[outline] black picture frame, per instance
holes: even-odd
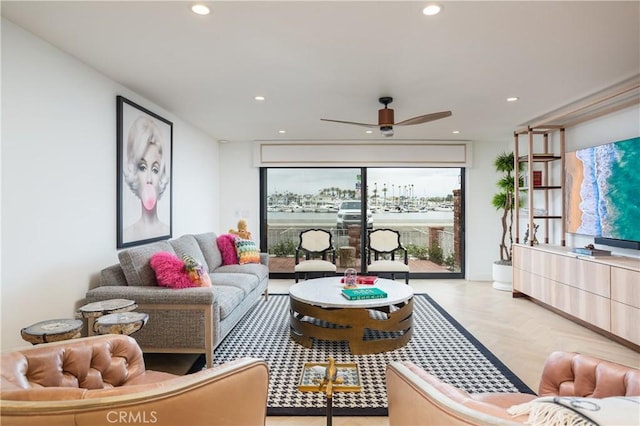
[[[172,167],[173,123],[141,106],[121,96],[116,96],[117,128],[117,249],[168,239],[172,237]]]

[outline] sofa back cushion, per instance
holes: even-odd
[[[222,265],[222,257],[217,245],[217,236],[213,231],[208,233],[196,234],[192,236],[196,239],[204,257],[209,272],[213,272],[217,268]]]
[[[100,275],[100,286],[124,286],[128,285],[126,277],[120,264],[116,264],[107,267],[101,270]]]
[[[151,267],[149,262],[154,253],[159,252],[167,252],[175,254],[173,247],[166,241],[157,242],[125,250],[118,253],[121,266],[129,286],[158,286],[155,273]]]
[[[183,258],[184,254],[193,257],[199,263],[208,271],[208,266],[206,260],[202,251],[197,241],[193,235],[189,235],[187,234],[173,240],[170,240],[169,243],[173,248],[175,253],[179,258]]]

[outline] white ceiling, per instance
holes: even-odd
[[[438,111],[452,110],[452,117],[424,124],[396,128],[394,139],[495,140],[511,141],[514,129],[534,118],[640,73],[640,1],[494,2],[443,2],[444,12],[432,18],[420,13],[427,1],[326,1],[320,2],[298,1],[225,1],[207,2],[213,13],[200,17],[190,11],[191,2],[2,1],[3,16],[70,54],[109,77],[218,139],[231,141],[278,140],[381,139],[379,132],[366,136],[364,127],[322,122],[320,118],[376,123],[379,96],[393,96],[396,121]],[[506,103],[508,96],[520,96],[519,102]],[[267,97],[261,104],[253,100],[255,94]]]

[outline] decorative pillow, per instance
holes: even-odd
[[[235,243],[238,256],[239,264],[260,263],[260,252],[254,242],[250,240],[246,240],[238,237],[236,237]]]
[[[202,264],[197,261],[196,259],[189,255],[183,253],[182,259],[184,262],[184,267],[188,277],[191,282],[197,286],[204,287],[211,287],[211,281],[210,277],[205,269]]]
[[[151,267],[155,272],[157,281],[159,286],[167,287],[177,289],[197,286],[191,282],[185,270],[185,262],[178,258],[175,254],[167,252],[158,252],[153,254],[149,262]]]
[[[218,236],[216,242],[222,256],[222,265],[239,264],[238,255],[236,249],[235,238],[236,240],[237,236],[230,234],[223,234]]]

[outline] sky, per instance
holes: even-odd
[[[387,188],[387,197],[391,197],[394,191],[396,196],[400,195],[400,189],[407,185],[413,184],[413,195],[417,197],[445,196],[452,193],[452,190],[460,188],[459,178],[460,168],[367,168],[370,196],[377,183],[378,195],[382,197],[385,183]],[[359,168],[344,169],[340,168],[322,169],[315,168],[295,169],[278,169],[270,168],[267,175],[267,194],[271,195],[277,192],[289,192],[297,194],[316,194],[323,188],[337,187],[343,189],[355,189],[360,172]]]

